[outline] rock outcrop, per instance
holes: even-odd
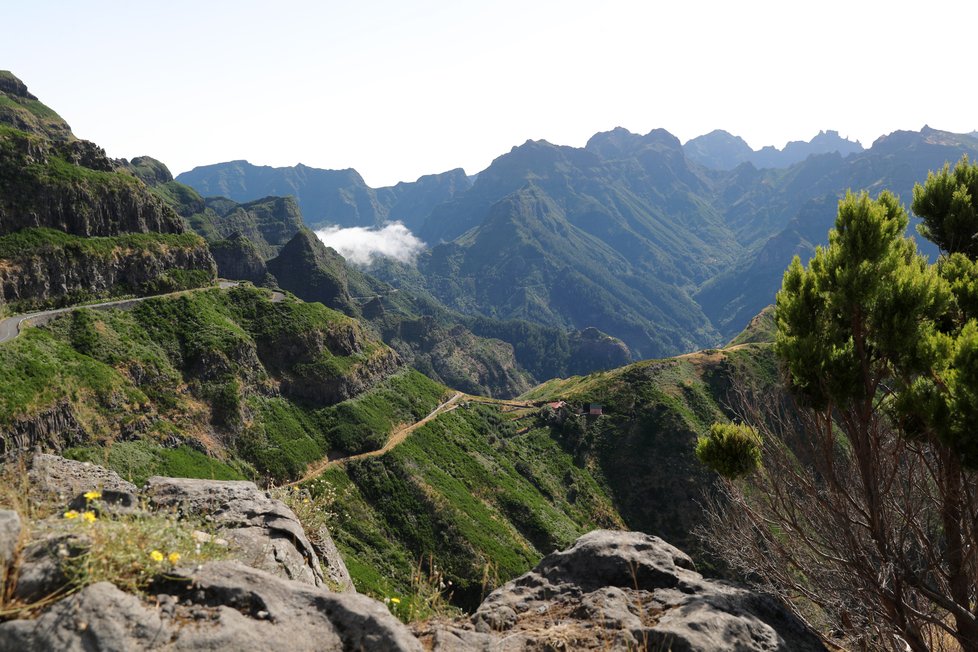
[[[75,138],[65,121],[29,93],[23,83],[7,71],[0,71],[0,308],[10,302],[14,311],[129,293],[151,293],[203,285],[213,279],[216,267],[202,239],[186,232],[183,220],[162,198],[150,190],[140,177],[155,182],[170,175],[158,161],[141,157],[121,167],[109,160],[101,146]]]
[[[107,251],[89,250],[79,246],[44,246],[31,254],[0,262],[0,303],[16,303],[23,308],[40,306],[63,299],[70,301],[76,295],[86,299],[117,294],[148,294],[185,289],[187,278],[196,280],[190,286],[208,283],[216,277],[217,269],[206,245],[202,240],[194,239],[184,245],[172,246],[164,242],[158,244],[138,243],[123,243]]]
[[[275,286],[277,282],[269,273],[264,260],[253,242],[238,232],[226,239],[210,242],[208,246],[217,265],[218,273],[221,278],[249,281],[256,285]]]
[[[16,131],[0,133],[0,227],[0,235],[26,228],[49,228],[84,237],[117,235],[121,233],[180,233],[185,229],[180,217],[142,183],[129,174],[111,172],[111,164],[101,149],[86,141],[76,141],[67,144]]]
[[[64,447],[84,443],[90,437],[77,419],[70,402],[65,399],[35,414],[17,419],[5,426],[0,426],[0,454],[21,450],[30,450],[37,447],[60,452]]]
[[[423,639],[435,650],[447,650],[666,649],[677,651],[820,651],[825,649],[819,638],[773,599],[728,583],[703,578],[686,554],[658,538],[638,532],[598,531],[581,536],[569,549],[546,556],[534,570],[502,586],[487,597],[469,621],[461,626],[418,628]]]
[[[354,314],[355,310],[350,294],[345,259],[334,250],[325,246],[312,231],[304,229],[299,232],[282,248],[277,257],[268,262],[268,269],[276,278],[282,288],[309,302],[318,302],[348,314]]]
[[[259,490],[254,483],[245,481],[212,481],[178,478],[152,477],[147,482],[144,493],[151,508],[157,510],[169,510],[188,515],[205,515],[208,520],[219,526],[219,534],[227,539],[238,551],[237,555],[242,559],[248,559],[252,566],[286,578],[318,586],[323,584],[323,575],[317,554],[293,512],[282,502]]]
[[[636,532],[595,531],[579,538],[569,549],[549,555],[533,570],[492,592],[470,618],[415,624],[413,634],[378,601],[352,591],[334,592],[324,587],[319,555],[324,546],[309,542],[293,511],[251,483],[153,477],[141,491],[104,468],[48,455],[35,455],[30,471],[31,493],[62,500],[80,491],[101,490],[98,505],[111,495],[138,495],[140,511],[209,520],[232,559],[184,566],[176,563],[151,579],[141,597],[107,582],[94,583],[57,600],[67,581],[60,560],[96,553],[86,529],[61,528],[61,517],[33,523],[27,531],[35,538],[24,545],[20,516],[0,510],[0,564],[16,563],[16,571],[2,576],[17,600],[56,599],[34,619],[0,622],[0,650],[56,649],[69,651],[238,649],[266,650],[285,640],[290,650],[406,650],[471,651],[657,649],[680,651],[825,651],[820,639],[774,600],[733,584],[702,578],[687,555],[659,538]],[[327,576],[350,579],[339,557],[327,562]]]
[[[265,651],[281,644],[290,650],[422,650],[417,640],[381,603],[356,593],[337,593],[285,580],[235,562],[211,562],[198,569],[178,569],[157,581],[150,589],[155,598],[147,602],[106,582],[93,584],[54,605],[36,620],[17,620],[0,624],[0,650],[55,650],[86,652],[94,650],[214,650]]]
[[[55,112],[41,103],[36,96],[29,92],[26,84],[9,71],[0,70],[0,98],[8,100],[0,103],[0,125],[7,125],[21,131],[39,134],[55,140],[68,141],[75,139],[69,125]]]

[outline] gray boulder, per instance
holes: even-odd
[[[205,518],[219,526],[220,535],[231,543],[235,555],[245,563],[285,578],[319,586],[324,580],[319,557],[306,535],[294,512],[282,502],[272,498],[268,492],[259,490],[254,483],[246,481],[217,481],[153,476],[148,480],[144,490],[149,506],[156,510],[173,510],[181,514]]]
[[[105,510],[116,512],[130,512],[136,509],[138,504],[137,496],[138,490],[134,484],[123,479],[115,472],[95,464],[71,460],[55,455],[43,453],[36,453],[32,456],[31,465],[28,474],[32,487],[31,491],[46,497],[54,497],[67,504],[71,503],[73,509],[85,508],[85,500],[81,494],[97,489],[104,495],[100,503]]]
[[[157,581],[152,588],[155,598],[146,602],[105,582],[92,585],[55,604],[35,621],[17,620],[0,624],[0,650],[61,650],[69,652],[148,650],[215,650],[264,651],[278,647],[292,651],[337,650],[421,651],[421,646],[411,634],[381,603],[356,593],[337,593],[291,581],[233,562],[212,562],[195,571],[179,570]]]
[[[68,588],[69,579],[64,570],[63,565],[64,560],[87,552],[91,546],[91,540],[86,536],[73,533],[51,534],[27,544],[21,553],[13,596],[25,602],[33,602],[60,593]]]
[[[355,591],[352,579],[339,551],[326,527],[320,527],[312,544],[319,556],[328,585],[335,590],[344,591]]]
[[[0,510],[0,573],[13,561],[19,547],[19,543],[22,527],[20,517],[16,511],[8,510]]]
[[[469,622],[417,632],[435,651],[530,649],[670,649],[675,652],[714,651],[825,651],[819,637],[773,599],[732,584],[703,578],[685,553],[658,538],[638,532],[598,531],[581,536],[569,549],[548,555],[530,572],[502,586],[485,599]]]

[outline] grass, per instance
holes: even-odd
[[[103,446],[83,446],[66,449],[62,454],[69,459],[96,463],[116,471],[122,477],[139,486],[143,485],[149,477],[155,476],[202,478],[218,480],[243,480],[254,476],[254,471],[240,462],[226,462],[213,458],[185,445],[174,448],[162,448],[148,441],[133,441],[129,442],[116,442]]]
[[[245,286],[228,290],[211,289],[184,295],[148,299],[127,311],[76,310],[44,327],[32,328],[0,348],[0,426],[21,419],[35,419],[55,407],[77,422],[83,444],[71,453],[77,457],[102,462],[139,482],[153,473],[213,478],[265,477],[270,481],[295,478],[332,451],[360,452],[382,447],[395,426],[416,421],[432,410],[448,390],[411,370],[395,374],[354,398],[332,406],[278,391],[286,382],[302,381],[302,390],[341,381],[388,351],[379,341],[371,339],[352,319],[325,307],[290,300],[271,304],[267,291]],[[117,432],[138,432],[138,442],[114,442]],[[178,444],[195,440],[204,444],[211,455]]]
[[[0,467],[0,508],[15,510],[21,518],[22,530],[19,549],[33,541],[45,540],[50,537],[67,537],[60,564],[67,582],[51,595],[33,596],[28,600],[13,598],[12,585],[18,574],[16,562],[10,572],[4,574],[0,588],[0,620],[28,617],[54,600],[97,582],[107,581],[126,591],[144,595],[154,579],[178,566],[194,565],[226,557],[229,549],[214,542],[200,542],[193,537],[194,530],[208,531],[213,528],[202,520],[178,519],[175,514],[138,512],[130,515],[113,515],[102,507],[100,492],[94,487],[85,496],[85,508],[66,511],[57,500],[34,492],[26,468],[15,460]]]
[[[117,405],[121,408],[142,404],[145,400],[145,394],[127,382],[109,365],[82,354],[44,329],[30,328],[18,337],[0,347],[0,423],[9,424],[19,417],[25,417],[50,408],[62,400],[75,403],[91,400],[94,404]],[[122,409],[107,408],[102,413],[121,418]]]
[[[494,408],[472,406],[445,414],[415,431],[405,442],[384,456],[331,469],[324,475],[337,489],[337,528],[333,531],[358,590],[382,598],[396,596],[408,597],[419,594],[417,562],[425,559],[424,570],[438,569],[439,582],[452,583],[452,604],[472,608],[483,598],[486,567],[493,567],[501,582],[524,572],[553,549],[567,545],[583,532],[601,526],[623,525],[602,487],[563,450],[544,428],[516,435],[516,426]]]

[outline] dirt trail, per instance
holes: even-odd
[[[412,424],[399,426],[394,429],[386,444],[380,449],[358,454],[325,459],[309,470],[299,479],[283,486],[294,486],[315,478],[329,468],[346,462],[380,456],[388,452],[406,440],[410,433],[419,427],[427,423],[439,415],[454,410],[459,406],[455,403],[465,395],[461,392],[456,392],[453,396],[441,403],[422,419]]]

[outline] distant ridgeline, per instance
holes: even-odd
[[[457,170],[388,188],[370,189],[355,171],[259,167],[240,161],[199,167],[177,178],[206,194],[225,194],[238,201],[253,201],[270,193],[294,195],[309,225],[375,226],[387,220],[401,220],[430,245],[412,265],[380,259],[367,271],[392,286],[476,319],[519,320],[567,332],[593,327],[624,342],[634,359],[669,355],[727,341],[773,299],[784,269],[796,252],[805,256],[823,239],[835,216],[837,199],[848,189],[891,190],[908,202],[914,181],[965,154],[978,156],[978,138],[924,128],[919,132],[897,132],[880,138],[867,150],[829,130],[806,142],[791,142],[782,150],[767,148],[755,152],[742,140],[720,130],[682,144],[664,129],[638,136],[620,128],[593,136],[584,148],[561,147],[542,141],[529,141],[498,158],[473,180]]]
[[[102,149],[91,142],[77,139],[61,117],[34,97],[23,83],[7,71],[0,71],[0,313],[128,294],[151,294],[209,284],[215,278],[215,265],[203,239],[187,230],[179,216],[134,176],[116,171]]]

